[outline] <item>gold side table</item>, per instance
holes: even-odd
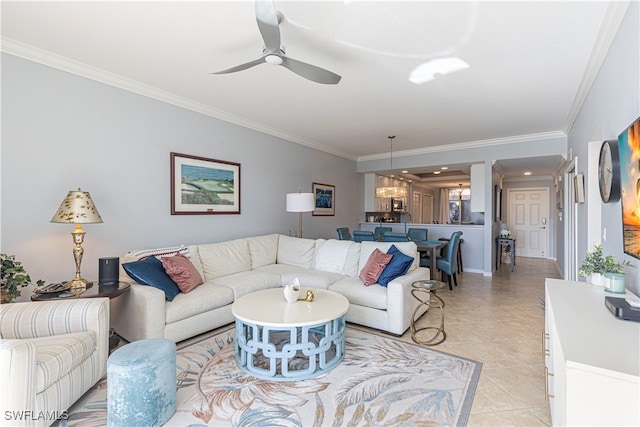
[[[410,327],[412,340],[419,344],[430,346],[437,345],[446,340],[446,333],[444,329],[444,309],[445,303],[440,297],[436,295],[436,290],[443,289],[447,287],[446,283],[435,280],[421,280],[412,283],[411,295],[421,303],[415,308],[411,317]],[[440,315],[440,326],[428,326],[417,328],[415,324],[417,320],[416,316],[419,310],[425,304],[429,309],[434,308],[439,309]],[[435,332],[433,335],[428,334],[424,331]],[[427,337],[423,337],[426,333]]]

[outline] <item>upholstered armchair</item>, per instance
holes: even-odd
[[[47,426],[53,423],[57,417],[64,417],[66,410],[101,378],[105,375],[108,355],[109,321],[109,298],[88,298],[63,301],[29,302],[0,305],[0,377],[3,383],[0,387],[0,426]]]

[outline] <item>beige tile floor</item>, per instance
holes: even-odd
[[[432,348],[483,362],[482,372],[469,419],[468,426],[538,426],[551,425],[549,406],[544,397],[544,357],[542,353],[542,332],[544,328],[544,311],[540,300],[544,297],[544,282],[546,277],[561,277],[554,261],[530,258],[518,258],[515,271],[511,272],[510,265],[504,265],[491,277],[466,272],[459,275],[458,286],[452,292],[447,289],[438,291],[438,295],[445,301],[445,329],[447,333],[446,341]],[[440,318],[430,311],[418,321],[417,326],[435,324]],[[412,341],[408,331],[402,336],[403,340]]]

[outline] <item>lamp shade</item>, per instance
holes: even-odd
[[[103,221],[89,193],[80,189],[69,191],[66,197],[62,202],[50,222],[55,223],[72,223],[76,224],[93,223],[102,223]]]
[[[286,196],[286,212],[312,212],[315,208],[315,198],[313,193],[288,193]]]

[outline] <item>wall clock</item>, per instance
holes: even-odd
[[[618,141],[613,140],[603,142],[600,152],[598,167],[599,184],[600,194],[603,202],[610,203],[619,201],[621,188],[620,179],[620,163]]]

